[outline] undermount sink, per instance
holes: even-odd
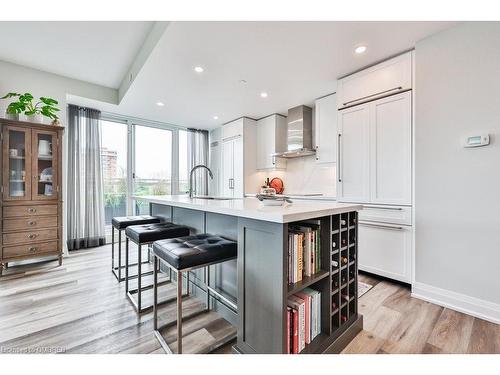
[[[193,199],[199,199],[216,200],[232,200],[233,198],[228,197],[224,197],[206,196],[193,196]]]

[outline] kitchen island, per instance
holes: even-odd
[[[295,201],[282,207],[264,206],[255,198],[230,199],[226,200],[192,198],[180,196],[133,196],[135,200],[149,204],[150,213],[171,222],[189,226],[192,233],[209,233],[219,235],[238,242],[238,260],[212,266],[209,275],[210,285],[224,295],[226,300],[237,308],[237,314],[225,304],[215,301],[213,308],[237,327],[237,342],[233,349],[240,353],[287,353],[289,344],[287,302],[290,297],[308,288],[321,293],[319,334],[302,349],[300,353],[336,353],[341,351],[362,328],[362,316],[358,314],[357,269],[357,254],[358,212],[362,205],[320,201]],[[289,283],[289,251],[292,245],[289,234],[298,227],[317,228],[319,248],[319,269],[295,283]],[[194,273],[195,282],[204,279],[203,269]],[[194,295],[205,298],[202,289],[196,289]]]

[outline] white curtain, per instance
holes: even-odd
[[[68,128],[68,156],[67,221],[67,243],[69,250],[105,245],[104,208],[103,183],[101,169],[101,160],[100,141],[101,137],[100,120],[100,111],[93,109],[69,105],[68,110],[69,115]]]
[[[208,130],[188,129],[187,143],[188,155],[188,174],[194,166],[201,164],[208,167],[209,160],[208,137]],[[208,195],[208,173],[206,169],[201,168],[195,171],[193,182],[193,189],[197,195]]]

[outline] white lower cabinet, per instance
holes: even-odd
[[[372,273],[411,284],[412,278],[412,247],[413,227],[402,225],[359,221],[358,246],[358,265],[360,270]]]

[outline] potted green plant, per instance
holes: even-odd
[[[46,117],[50,118],[54,122],[58,122],[57,112],[61,110],[55,106],[59,103],[55,99],[44,97],[40,97],[38,102],[34,105],[33,101],[34,97],[29,93],[22,94],[14,93],[8,93],[0,99],[18,98],[18,100],[10,103],[7,108],[6,113],[8,118],[12,119],[19,120],[19,114],[22,113],[27,116],[27,121],[43,123],[43,118]]]

